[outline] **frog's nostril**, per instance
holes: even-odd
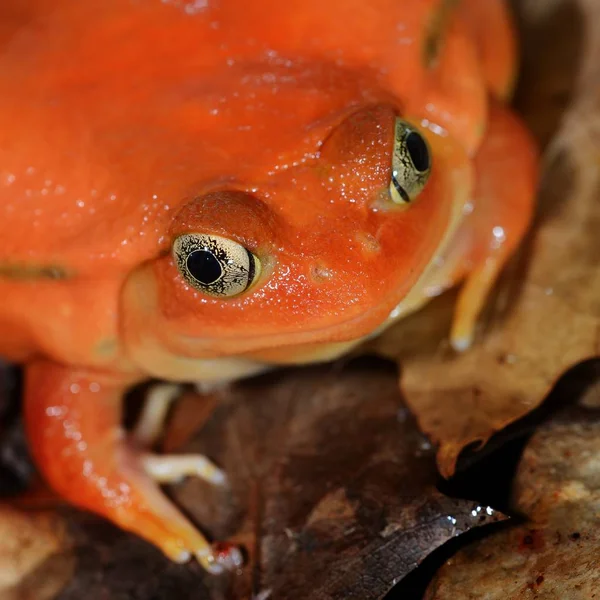
[[[332,270],[321,264],[318,263],[311,266],[310,271],[310,275],[314,282],[319,283],[324,283],[325,281],[329,281],[334,278],[335,274]]]
[[[355,237],[356,240],[360,245],[364,252],[372,254],[377,253],[382,249],[379,242],[373,235],[366,233],[358,233]]]

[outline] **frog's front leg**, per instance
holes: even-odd
[[[216,484],[225,480],[222,472],[203,456],[159,456],[151,454],[144,446],[153,442],[158,430],[158,422],[166,413],[164,405],[173,399],[174,388],[159,389],[150,399],[151,405],[141,426],[131,438],[126,435],[121,425],[123,395],[132,382],[116,375],[96,373],[82,369],[71,368],[40,360],[26,367],[25,412],[27,431],[34,458],[49,484],[62,496],[73,504],[101,515],[123,528],[144,538],[158,547],[174,561],[184,562],[193,556],[211,573],[240,564],[239,551],[216,555],[205,538],[161,492],[156,482],[170,482],[193,473]]]
[[[500,272],[523,238],[532,218],[538,175],[538,155],[534,141],[520,120],[499,102],[491,101],[489,124],[484,140],[474,160],[476,175],[472,214],[467,218],[459,235],[468,248],[461,261],[459,270],[466,274],[459,296],[451,332],[451,343],[456,350],[465,350],[471,345],[477,319]]]

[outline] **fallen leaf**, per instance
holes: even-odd
[[[539,429],[528,443],[519,466],[514,487],[514,505],[516,510],[530,518],[527,523],[495,534],[459,552],[442,567],[428,589],[425,600],[517,600],[535,598],[541,600],[590,600],[596,597],[600,588],[600,527],[598,523],[600,506],[600,398],[596,398],[596,408],[590,409],[587,401],[580,407],[564,411]],[[598,393],[597,384],[591,389]]]
[[[249,564],[234,577],[206,577],[197,565],[171,565],[157,550],[91,516],[73,511],[69,517],[79,559],[74,579],[58,598],[62,600],[78,600],[83,597],[138,600],[183,599],[297,599],[325,600],[358,598],[365,600],[380,598],[435,548],[469,528],[501,518],[496,512],[469,501],[447,498],[436,489],[437,475],[433,450],[402,403],[397,386],[397,373],[389,364],[364,360],[348,364],[286,371],[244,382],[221,392],[218,405],[199,432],[177,452],[201,452],[211,457],[230,474],[231,488],[219,491],[193,478],[172,489],[177,502],[214,537],[245,546]],[[167,448],[182,441],[181,423],[194,422],[201,397],[189,393],[176,407],[164,444]]]
[[[529,0],[518,4],[522,20],[524,53],[523,80],[518,101],[540,142],[545,143],[560,118],[560,127],[547,148],[537,218],[530,236],[502,279],[481,321],[481,331],[472,350],[459,355],[451,350],[446,341],[454,298],[453,293],[440,297],[413,316],[401,322],[365,348],[397,360],[401,366],[401,386],[421,428],[438,447],[438,466],[445,477],[455,471],[457,457],[463,448],[475,442],[485,443],[494,432],[531,411],[543,400],[557,379],[572,365],[600,353],[600,207],[599,198],[600,122],[600,99],[597,92],[600,79],[600,5],[594,1]],[[562,108],[573,91],[568,111],[562,115]]]
[[[41,511],[25,511],[0,503],[0,599],[5,600],[48,600],[54,597],[71,578],[74,562],[64,521],[55,512]]]

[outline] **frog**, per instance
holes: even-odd
[[[0,357],[24,366],[23,413],[31,454],[45,482],[64,500],[148,541],[175,562],[196,561],[211,574],[241,566],[240,551],[220,552],[163,492],[159,486],[196,475],[216,486],[227,485],[227,475],[204,455],[165,455],[153,451],[169,408],[183,384],[219,386],[281,366],[325,362],[342,356],[452,287],[459,290],[449,338],[457,353],[471,348],[479,316],[498,277],[528,231],[535,205],[538,159],[535,141],[509,104],[517,72],[518,52],[514,23],[504,0],[301,0],[218,0],[5,0],[0,8],[0,233]],[[150,388],[139,422],[128,431],[122,426],[124,395],[147,380],[163,382]]]

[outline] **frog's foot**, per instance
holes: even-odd
[[[163,495],[157,483],[176,481],[187,475],[196,475],[214,483],[223,483],[223,473],[203,456],[156,456],[138,446],[140,439],[149,444],[155,439],[161,415],[166,415],[166,407],[157,398],[172,400],[174,391],[151,394],[151,405],[132,439],[127,437],[121,426],[121,407],[123,393],[131,382],[113,376],[66,368],[49,362],[41,361],[29,365],[26,375],[25,414],[29,440],[36,461],[47,481],[60,495],[75,505],[103,516],[119,526],[144,538],[161,549],[168,557],[177,562],[184,562],[194,556],[208,572],[216,573],[239,566],[242,561],[240,552],[235,548],[226,552],[216,552],[193,524]]]
[[[178,483],[187,476],[195,476],[215,485],[224,485],[227,481],[226,474],[203,455],[159,455],[148,452],[142,452],[140,458],[144,469],[151,478],[160,483]],[[138,447],[149,450],[160,438],[170,406],[181,394],[182,386],[175,384],[164,383],[155,385],[148,391],[141,414],[132,432],[132,439]]]
[[[532,216],[535,196],[538,166],[537,153],[533,140],[518,119],[496,101],[491,100],[489,127],[482,145],[474,160],[477,178],[474,193],[474,210],[465,224],[474,235],[474,242],[467,259],[472,265],[460,291],[450,337],[452,346],[458,351],[466,350],[472,343],[477,319],[501,271],[524,236]]]
[[[471,271],[465,281],[459,293],[450,335],[451,346],[459,353],[470,348],[474,338],[476,325],[481,311],[496,280],[504,265],[506,257],[501,254],[497,256],[491,256],[481,265]]]

